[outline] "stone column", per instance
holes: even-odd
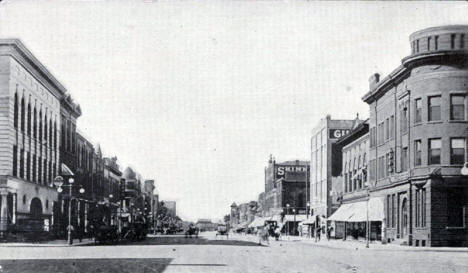
[[[8,224],[8,215],[7,217],[8,209],[8,205],[7,198],[8,192],[6,188],[1,188],[3,189],[0,189],[1,202],[0,207],[0,237],[4,237],[6,235]]]

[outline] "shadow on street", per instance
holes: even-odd
[[[65,273],[74,272],[119,272],[123,273],[148,272],[163,272],[171,262],[174,259],[166,258],[118,258],[114,259],[32,259],[10,260],[1,260],[0,263],[1,272],[16,273],[16,272],[27,273],[54,272],[61,272]]]
[[[123,242],[118,245],[221,245],[244,246],[255,246],[259,247],[258,243],[245,241],[226,239],[225,238],[221,239],[216,239],[212,240],[201,237],[196,238],[194,237],[190,238],[186,238],[183,236],[160,236],[156,237],[149,237],[142,241],[134,242]]]

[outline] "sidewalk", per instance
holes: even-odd
[[[82,240],[82,242],[78,242],[80,241],[76,239],[73,240],[73,245],[68,245],[67,240],[55,240],[36,243],[34,242],[12,242],[0,243],[0,247],[59,247],[78,246],[89,245],[94,244],[94,239],[89,239],[87,238]]]
[[[367,249],[365,241],[348,240],[344,241],[341,239],[332,239],[328,240],[322,237],[321,241],[315,242],[315,238],[311,238],[296,236],[289,236],[283,235],[278,242],[271,238],[270,239],[270,243],[274,242],[274,244],[279,243],[300,243],[319,246],[317,247],[323,247],[341,249],[366,250],[389,251],[410,251],[433,252],[464,252],[468,253],[468,247],[421,247],[407,246],[395,244],[383,244],[380,242],[371,241]],[[237,234],[232,236],[232,238],[258,242],[258,237],[255,235],[239,235]]]

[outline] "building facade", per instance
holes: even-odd
[[[289,206],[292,211],[293,207],[298,214],[306,214],[308,198],[309,176],[310,167],[308,161],[295,160],[293,161],[277,162],[271,155],[267,166],[265,169],[265,189],[262,209],[265,216],[270,216],[291,213],[285,209]]]
[[[380,197],[384,204],[384,241],[403,243],[416,246],[468,246],[468,232],[466,225],[468,218],[466,207],[468,203],[468,178],[461,175],[462,164],[467,161],[466,152],[468,121],[467,109],[468,87],[468,25],[456,25],[430,28],[415,32],[410,36],[411,54],[402,60],[402,64],[381,81],[377,73],[369,79],[370,91],[364,95],[363,100],[369,104],[370,110],[369,126],[370,132],[369,177],[371,196]]]
[[[341,148],[334,143],[341,137],[349,133],[355,124],[361,121],[357,118],[353,120],[332,120],[330,115],[326,115],[312,130],[311,147],[310,176],[310,202],[312,214],[323,220],[332,214],[338,207],[339,203],[336,202],[336,193],[332,190],[333,180],[337,181],[341,180],[341,164],[342,158]],[[335,202],[332,200],[335,195]]]
[[[57,80],[32,54],[18,39],[1,39],[0,44],[0,110],[2,117],[0,124],[1,141],[0,166],[0,235],[5,235],[8,230],[13,227],[18,230],[27,225],[33,225],[43,226],[46,231],[52,229],[56,220],[53,212],[59,208],[57,191],[53,186],[53,178],[57,175],[61,158],[58,139],[61,135],[61,120],[60,115],[61,103],[67,91]]]
[[[335,233],[331,235],[337,238],[366,238],[368,215],[368,203],[369,199],[367,170],[369,154],[369,128],[368,121],[355,124],[354,128],[345,136],[340,138],[336,143],[342,150],[342,172],[341,179],[337,184],[333,184],[334,190],[337,194],[331,198],[339,200],[340,206],[328,219]],[[381,231],[381,223],[383,219],[379,219],[375,222],[376,218],[371,220],[373,229],[371,239],[380,239]]]

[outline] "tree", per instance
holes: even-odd
[[[230,221],[230,215],[228,214],[224,216],[223,219],[225,223],[229,223]]]

